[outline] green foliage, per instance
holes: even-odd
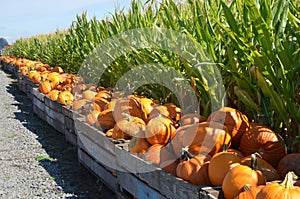
[[[220,70],[226,91],[226,105],[237,108],[248,115],[249,119],[272,128],[283,136],[290,150],[298,151],[300,143],[300,88],[299,83],[300,61],[300,4],[298,0],[218,0],[214,1],[188,0],[183,1],[167,0],[160,1],[150,0],[144,4],[139,0],[132,0],[130,11],[116,10],[109,18],[102,20],[88,19],[86,13],[77,16],[75,20],[67,31],[59,31],[52,34],[17,40],[6,54],[42,61],[52,66],[59,65],[69,72],[77,73],[86,57],[100,44],[107,39],[128,30],[149,27],[156,27],[174,30],[183,33],[197,45],[201,47]],[[213,90],[217,85],[208,77],[201,76],[199,70],[194,70],[191,63],[177,54],[162,49],[152,48],[138,49],[132,48],[130,53],[117,57],[113,53],[113,51],[105,52],[107,56],[114,58],[114,62],[108,66],[99,83],[104,86],[113,86],[127,72],[136,66],[147,63],[159,63],[170,67],[179,72],[189,81],[193,80],[193,84],[196,88],[196,94],[200,101],[201,113],[207,116],[214,108],[213,103],[223,103],[224,96]],[[151,96],[156,98],[163,102],[172,101],[177,102],[167,89],[157,85],[146,85],[138,90],[141,94],[151,90]],[[207,73],[213,76],[215,71],[207,68]],[[189,50],[179,47],[183,52],[188,54]],[[200,60],[192,53],[190,57]],[[92,74],[98,71],[91,71]]]

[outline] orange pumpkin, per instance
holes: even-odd
[[[139,98],[133,95],[131,95],[126,98],[121,98],[117,99],[114,106],[114,110],[113,114],[116,121],[118,121],[125,117],[124,114],[125,113],[135,117],[141,118],[142,119],[143,112],[142,111],[141,104]]]
[[[88,108],[88,104],[92,103],[91,102],[85,99],[77,99],[79,100],[75,100],[72,105],[72,109],[77,112],[81,114],[85,114],[87,112]]]
[[[61,77],[60,77],[58,73],[53,72],[53,73],[48,74],[47,79],[51,84],[51,87],[54,88],[58,85],[63,81]]]
[[[145,122],[141,119],[136,117],[134,117],[127,115],[128,116],[122,119],[123,120],[118,121],[114,127],[113,133],[112,136],[113,139],[124,139],[128,140],[139,135],[139,133],[144,131],[146,126]]]
[[[181,108],[177,107],[176,105],[171,103],[169,103],[162,105],[158,105],[154,106],[152,110],[149,114],[149,119],[151,119],[157,117],[158,115],[162,115],[167,117],[171,119],[176,127],[178,125],[177,122],[178,121],[179,121],[181,117]]]
[[[144,136],[144,132],[141,132],[142,135],[140,135],[137,137],[133,137],[130,141],[128,145],[129,151],[131,153],[136,155],[140,157],[144,154],[151,145]]]
[[[266,184],[266,180],[264,176],[261,171],[258,170],[257,164],[257,160],[255,155],[251,155],[252,160],[251,167],[250,167],[236,163],[231,165],[231,168],[227,173],[223,181],[222,186],[222,190],[226,199],[234,199],[241,192],[243,187],[247,184],[249,184],[253,186],[265,185]]]
[[[244,114],[237,110],[229,107],[224,107],[210,114],[207,120],[208,121],[218,122],[224,124],[227,128],[232,138],[232,142],[231,147],[237,149],[238,149],[240,144],[241,138],[244,132],[249,128],[249,124],[248,119]]]
[[[260,154],[264,160],[265,160],[275,168],[277,168],[277,166],[282,157],[286,155],[287,151],[286,152],[286,147],[283,140],[279,135],[275,133],[270,129],[266,127],[258,125],[253,123],[250,129],[246,131],[242,137],[240,147],[241,152],[246,156],[256,152]]]
[[[296,175],[300,177],[300,153],[292,153],[284,156],[280,161],[277,168],[277,172],[279,173],[281,179],[285,179],[284,178],[289,171],[293,171]]]
[[[173,125],[173,121],[166,117],[162,116],[158,116],[154,118],[153,118],[147,123],[145,133],[146,138],[150,144],[159,144],[164,145],[168,143],[170,139],[172,139],[173,138],[175,134],[174,134],[176,130],[174,126]]]
[[[138,99],[140,99],[140,100],[142,112],[143,113],[142,115],[142,119],[147,123],[149,120],[149,118],[148,118],[151,111],[152,111],[155,104],[155,102],[151,99],[144,97],[142,97]]]
[[[87,90],[83,92],[82,95],[84,99],[91,101],[93,101],[94,98],[97,93],[97,92],[89,90]]]
[[[111,112],[114,112],[110,109],[106,109],[108,110],[103,111],[99,114],[97,119],[98,121],[98,123],[96,123],[96,127],[102,131],[105,132],[110,129],[114,128],[114,127],[116,123],[113,117],[113,113]]]
[[[186,114],[181,117],[180,122],[180,126],[195,124],[199,123],[207,121],[205,120],[207,119],[203,116],[198,114],[194,114],[190,113],[191,114]]]
[[[195,185],[209,185],[211,184],[209,180],[208,173],[208,163],[211,158],[209,155],[200,154],[196,155],[191,154],[187,149],[183,149],[182,152],[182,156],[180,157],[180,161],[176,169],[176,176],[180,178]]]
[[[51,100],[56,101],[57,100],[60,93],[60,91],[56,90],[51,90],[48,94],[48,95]]]
[[[179,152],[183,147],[188,147],[190,152],[193,154],[206,153],[210,154],[211,156],[218,152],[222,151],[223,144],[227,144],[227,146],[230,146],[231,138],[225,126],[219,123],[211,122],[202,122],[202,123],[190,125],[186,125],[178,128],[175,136],[173,140],[171,141],[173,146],[174,151],[177,156]]]
[[[230,152],[227,151],[227,149],[222,150],[224,151],[215,154],[210,161],[209,165],[208,166],[208,173],[210,181],[214,186],[221,186],[226,175],[230,168],[230,165],[234,163],[240,163],[241,159],[240,158],[237,154]]]
[[[176,169],[178,164],[178,160],[171,151],[169,146],[165,146],[160,144],[154,144],[147,149],[146,153],[143,154],[142,158],[146,161],[147,161],[151,162],[164,170],[169,173],[176,175]]]
[[[45,80],[47,81],[42,82],[39,87],[40,92],[44,93],[42,94],[47,94],[52,90],[52,86],[50,82],[51,81]]]
[[[274,182],[268,184],[263,188],[261,190],[257,195],[256,199],[272,199],[276,198],[285,199],[293,199],[300,198],[300,187],[296,186],[293,185],[293,180],[295,176],[296,175],[292,172],[288,172],[285,177],[284,181],[282,183]]]
[[[53,68],[52,67],[51,72],[63,73],[64,72],[62,68],[57,66]]]
[[[92,110],[94,111],[90,111],[90,112],[86,117],[86,122],[91,125],[93,126],[97,121],[98,116],[100,113],[100,111],[96,110]]]
[[[60,103],[65,105],[69,105],[73,103],[74,97],[72,93],[68,91],[64,91],[60,92],[60,93],[58,97],[58,100]]]
[[[87,89],[87,85],[85,84],[78,84],[76,85],[72,88],[72,92],[74,96],[77,92],[77,94],[82,94],[84,90],[85,91]]]
[[[266,181],[270,182],[271,181],[279,180],[280,178],[280,177],[277,171],[267,162],[263,159],[259,157],[255,157],[257,158],[258,166],[258,170],[260,170],[266,178]],[[241,164],[244,165],[251,166],[251,158],[249,155],[241,160]]]
[[[252,185],[246,184],[243,188],[241,193],[236,197],[234,198],[237,199],[256,199],[257,195],[265,185],[254,186]]]

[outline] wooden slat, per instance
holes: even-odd
[[[51,100],[48,96],[45,96],[44,101],[45,99],[45,105],[49,107],[53,110],[59,113],[62,113],[62,109],[63,105],[56,101]]]
[[[56,130],[61,133],[63,134],[65,133],[65,129],[64,124],[59,121],[52,118],[45,114],[46,116],[46,122]]]
[[[45,121],[46,121],[46,117],[45,112],[40,109],[40,108],[35,105],[33,105],[33,112],[41,119]]]
[[[77,146],[77,136],[74,131],[72,132],[71,130],[65,129],[65,137],[66,141],[74,146]]]
[[[39,92],[37,88],[33,88],[32,91],[33,96],[43,102],[44,102],[45,96],[43,93]]]
[[[97,162],[83,150],[79,148],[78,149],[78,158],[79,162],[85,166],[93,172],[97,177],[101,178],[106,185],[112,190],[115,191],[115,192],[119,190],[118,183],[116,175],[107,170],[105,167]]]
[[[45,107],[46,107],[44,103],[45,102],[43,102],[38,99],[34,97],[32,99],[33,106],[34,105],[40,109],[41,111],[45,112]]]
[[[48,116],[52,118],[52,119],[57,121],[61,123],[60,124],[64,126],[65,129],[65,116],[60,112],[58,112],[54,110],[47,106],[45,106],[45,112],[47,115]]]
[[[165,197],[155,190],[143,182],[141,181],[133,175],[127,172],[119,172],[117,176],[118,180],[119,183],[122,188],[126,190],[137,198],[146,199],[164,199],[167,197]]]

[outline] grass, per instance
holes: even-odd
[[[44,156],[37,156],[35,159],[36,161],[40,162],[44,161],[51,162],[53,162],[57,160],[50,157]]]

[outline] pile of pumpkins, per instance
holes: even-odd
[[[39,84],[39,90],[53,100],[57,100],[63,104],[72,104],[72,109],[80,114],[85,115],[86,122],[96,127],[113,140],[129,140],[129,152],[145,160],[153,163],[167,172],[195,185],[208,186],[221,186],[225,199],[244,198],[300,198],[300,180],[296,181],[296,176],[300,176],[300,153],[287,154],[285,143],[281,136],[269,128],[250,121],[242,112],[233,108],[225,107],[213,112],[206,118],[201,115],[192,113],[183,114],[181,108],[172,103],[160,104],[155,100],[135,95],[121,96],[113,92],[111,88],[98,87],[82,83],[79,78],[73,75],[64,73],[60,67],[50,68],[47,64],[21,59],[6,58],[8,62],[18,65],[22,74],[27,75],[34,83]]]
[[[73,103],[74,97],[72,93],[72,87],[81,79],[72,74],[64,73],[63,69],[57,66],[52,68],[48,65],[38,61],[34,61],[26,59],[7,56],[3,56],[2,58],[5,62],[13,64],[19,67],[19,72],[23,75],[28,77],[34,84],[38,84],[39,86],[38,90],[42,93],[49,96],[51,100],[57,101],[65,105],[69,105]]]
[[[300,195],[300,180],[293,185],[296,175],[300,176],[300,154],[287,154],[286,146],[281,136],[270,129],[248,120],[247,116],[234,108],[226,107],[211,113],[207,119],[201,115],[191,113],[182,115],[182,110],[173,103],[160,104],[156,101],[142,96],[132,95],[121,97],[116,97],[110,88],[106,89],[101,87],[88,86],[83,84],[78,84],[73,89],[80,97],[73,102],[73,109],[81,114],[86,115],[86,122],[101,130],[109,137],[115,140],[124,139],[129,141],[129,152],[145,160],[153,163],[167,172],[195,185],[212,186],[222,186],[225,199],[242,198],[265,198],[269,195],[273,196],[283,190]]]

